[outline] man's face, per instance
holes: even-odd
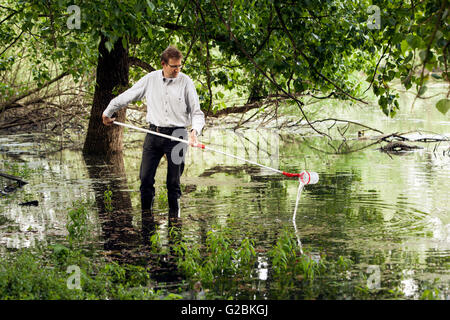
[[[167,62],[162,61],[164,76],[168,78],[176,78],[181,70],[182,59],[169,58],[168,64]]]

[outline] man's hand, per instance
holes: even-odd
[[[102,113],[102,117],[103,123],[104,125],[109,126],[117,119],[115,118],[110,118],[103,114]]]
[[[189,134],[189,142],[190,146],[194,146],[198,144],[197,137],[197,131],[194,129],[192,129]]]

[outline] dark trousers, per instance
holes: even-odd
[[[187,149],[187,145],[183,143],[147,133],[144,142],[142,160],[140,170],[141,187],[140,185],[142,211],[149,210],[152,208],[155,191],[154,184],[156,171],[162,157],[166,155],[168,165],[166,182],[169,207],[169,216],[179,212],[179,204],[178,200],[181,195],[180,178],[184,170],[184,162]],[[168,135],[187,140],[187,130],[183,128],[159,128],[156,130],[154,126],[150,126],[150,130],[159,132]]]

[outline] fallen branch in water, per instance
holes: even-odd
[[[22,180],[18,177],[8,174],[1,172],[0,171],[0,176],[8,179],[11,180],[15,181],[15,183],[7,185],[2,189],[0,189],[0,195],[4,196],[9,194],[13,192],[24,185],[28,184],[28,182]]]
[[[13,180],[17,182],[22,186],[23,185],[28,184],[28,182],[24,181],[18,177],[16,176],[11,175],[1,172],[0,171],[0,176],[8,179]]]
[[[370,127],[354,121],[340,119],[332,118],[326,118],[328,119],[323,119],[312,121],[311,124],[317,123],[319,122],[334,121],[335,123],[339,122],[343,122],[351,124],[354,124],[370,130],[383,134],[383,132],[375,128]]]
[[[417,149],[423,149],[423,147],[413,145],[409,145],[399,141],[393,141],[395,142],[391,142],[386,145],[381,147],[380,150],[384,152],[392,152],[411,151]]]
[[[450,139],[444,136],[440,135],[443,138],[431,137],[427,137],[415,139],[405,136],[406,134],[417,133],[421,134],[420,132],[416,131],[412,132],[402,133],[394,133],[378,136],[364,136],[362,131],[360,137],[359,135],[358,140],[376,140],[382,142],[382,141],[386,142],[401,141],[417,142],[428,143],[441,142],[446,141],[450,141]]]

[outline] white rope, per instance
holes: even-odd
[[[297,238],[297,242],[300,248],[300,253],[303,254],[302,246],[298,233],[296,223],[296,218],[297,210],[300,198],[304,185],[301,179],[299,179],[299,185],[297,193],[296,203],[295,204],[294,212],[292,220],[295,232],[296,238]]]

